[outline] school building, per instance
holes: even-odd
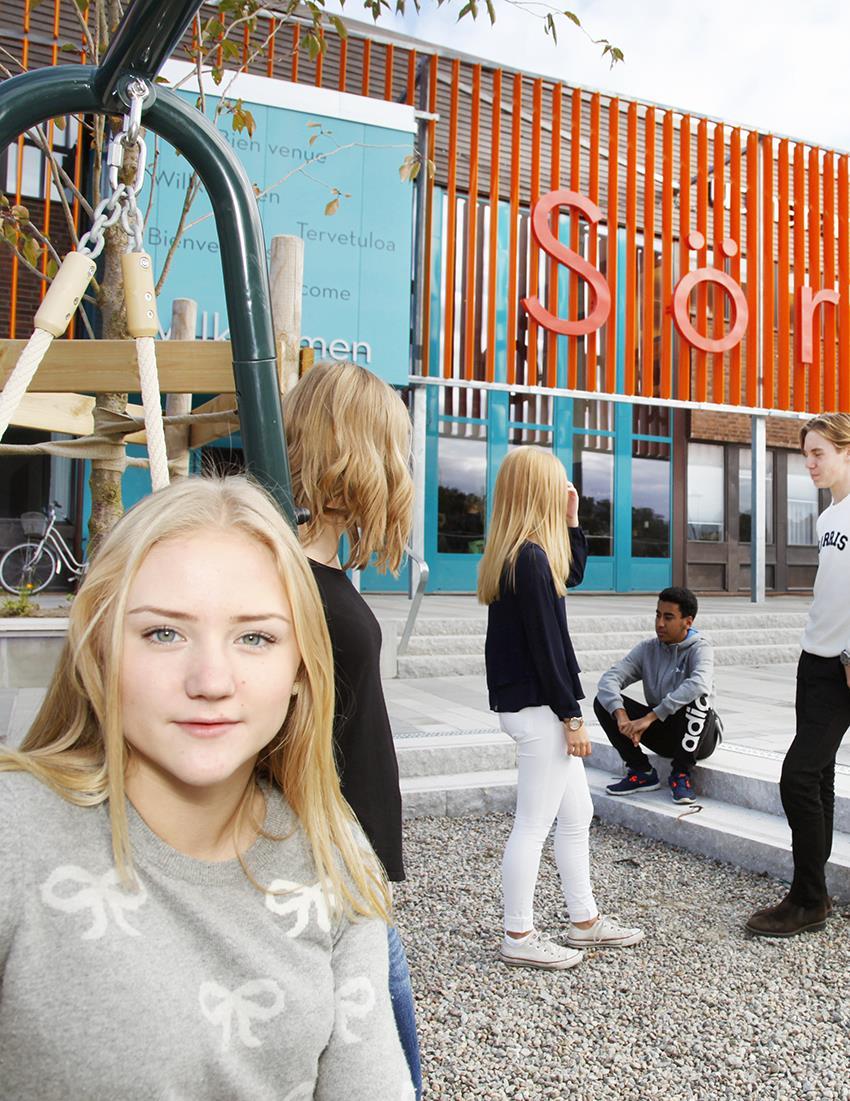
[[[753,502],[764,486],[764,584],[769,593],[809,590],[817,563],[815,519],[825,504],[807,476],[797,444],[803,414],[850,408],[850,253],[848,155],[799,140],[498,67],[349,20],[347,38],[327,29],[324,52],[313,59],[300,47],[300,21],[263,15],[220,63],[241,73],[236,87],[258,122],[251,136],[220,123],[259,189],[266,234],[294,233],[305,238],[303,341],[328,358],[356,358],[405,392],[413,415],[419,507],[415,542],[431,568],[430,592],[474,590],[496,471],[510,447],[531,443],[554,449],[578,487],[591,553],[584,589],[647,592],[674,582],[712,593],[750,590]],[[9,544],[20,512],[58,498],[78,542],[85,526],[85,464],[60,458],[5,458],[0,467],[0,536]],[[0,42],[27,66],[74,63],[81,44],[79,24],[56,0],[32,6],[11,0],[0,21]],[[190,232],[176,252],[159,313],[167,324],[169,300],[178,294],[200,300],[202,337],[227,336],[221,291],[215,284],[215,231],[210,221]],[[0,156],[0,187],[65,249],[70,241],[42,151],[26,136]],[[0,251],[0,336],[28,337],[42,284],[5,249]],[[158,265],[171,242],[186,181],[186,165],[162,148],[146,244]],[[87,131],[70,117],[61,129],[51,122],[48,135],[69,176],[84,183],[90,162]],[[219,468],[240,457],[237,435],[205,450]],[[126,498],[146,492],[143,474],[127,472]],[[404,587],[366,572],[363,588]],[[22,427],[10,429],[6,440],[44,438]],[[758,450],[753,494],[752,440]]]

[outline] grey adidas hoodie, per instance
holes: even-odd
[[[683,641],[677,644],[665,644],[654,637],[641,641],[619,662],[602,675],[598,685],[598,698],[603,707],[611,714],[623,707],[622,690],[632,684],[642,680],[646,701],[660,720],[665,720],[679,710],[703,695],[707,696],[709,704],[714,705],[713,646],[692,627]]]

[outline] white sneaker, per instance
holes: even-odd
[[[567,969],[579,964],[583,958],[583,953],[573,948],[558,945],[535,929],[521,940],[504,935],[500,950],[500,960],[510,966],[519,966],[551,970]]]
[[[640,928],[622,926],[612,917],[605,915],[599,915],[595,923],[586,929],[570,924],[566,938],[567,944],[574,948],[621,947],[634,945],[644,939],[645,934]]]

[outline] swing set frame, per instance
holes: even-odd
[[[202,4],[202,0],[136,0],[127,12],[99,66],[62,66],[25,72],[0,84],[0,150],[29,129],[61,114],[127,115],[131,99],[128,89],[135,80],[143,80],[150,90],[144,103],[143,126],[176,147],[198,174],[210,200],[218,233],[232,355],[232,368],[246,462],[249,472],[272,494],[293,526],[296,522],[284,432],[265,243],[254,189],[234,152],[210,121],[171,90],[154,82],[162,66],[176,48]]]

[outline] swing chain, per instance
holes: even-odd
[[[138,78],[129,84],[127,89],[130,99],[129,112],[124,115],[122,129],[110,137],[106,159],[110,192],[95,208],[91,228],[80,240],[77,250],[95,258],[100,255],[105,245],[105,230],[120,221],[121,227],[132,242],[127,251],[143,251],[143,216],[138,207],[137,197],[144,184],[147,148],[141,133],[141,114],[144,101],[151,92],[146,83]],[[120,183],[119,173],[123,165],[127,149],[135,146],[139,152],[134,179],[131,183]]]

